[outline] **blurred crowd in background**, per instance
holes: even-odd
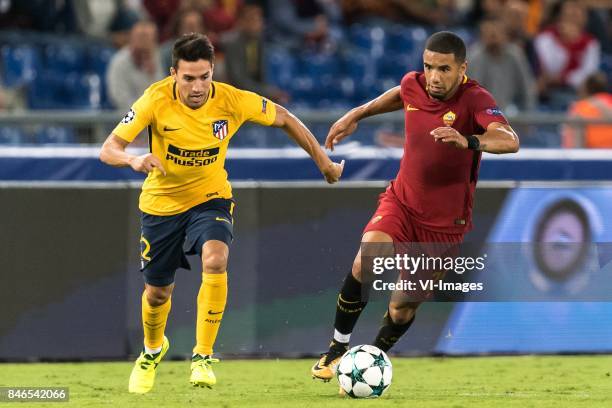
[[[425,39],[436,30],[452,30],[468,43],[468,74],[490,90],[503,110],[510,115],[525,111],[568,112],[572,115],[595,118],[612,116],[610,81],[612,75],[612,0],[196,0],[0,0],[0,43],[2,58],[0,69],[0,109],[127,109],[151,83],[169,75],[172,43],[183,33],[200,32],[209,36],[216,48],[215,79],[262,94],[280,103],[299,108],[318,109],[344,109],[365,102],[397,84],[405,72],[422,69],[421,55]],[[597,139],[610,134],[611,126],[599,126],[599,136],[593,136],[593,147],[597,147]],[[564,145],[571,147],[571,128],[563,134]]]

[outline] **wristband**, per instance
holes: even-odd
[[[466,137],[468,142],[468,149],[473,150],[479,150],[480,146],[480,141],[478,137],[474,135],[470,135]]]

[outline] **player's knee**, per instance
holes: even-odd
[[[227,267],[227,256],[222,253],[214,252],[203,256],[203,269],[205,273],[222,273],[226,271]]]
[[[389,314],[392,320],[395,324],[402,325],[407,323],[415,316],[416,310],[418,307],[418,303],[399,304],[392,302],[389,305]]]
[[[355,279],[360,282],[371,282],[375,277],[371,263],[366,260],[365,264],[362,262],[360,253],[358,254],[355,259],[353,263],[352,270],[352,274]]]
[[[362,282],[363,281],[362,276],[362,265],[361,261],[360,256],[357,256],[353,262],[352,271],[351,271],[353,276],[358,282]]]
[[[146,295],[147,301],[149,305],[154,307],[163,305],[168,301],[171,295],[172,291],[172,287],[170,286],[162,287],[158,287],[148,286],[146,290]]]

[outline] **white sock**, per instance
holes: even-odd
[[[162,346],[161,346],[157,348],[150,348],[145,345],[144,347],[145,353],[145,354],[149,354],[153,355],[158,353],[161,352],[162,348]]]
[[[351,335],[350,333],[348,334],[343,334],[339,332],[339,331],[335,329],[334,331],[334,335],[333,337],[336,342],[343,343],[349,343]]]

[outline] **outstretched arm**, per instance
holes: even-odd
[[[308,153],[324,176],[327,182],[331,184],[339,181],[344,167],[344,160],[340,163],[335,163],[331,161],[320,146],[316,139],[305,125],[294,115],[286,109],[279,105],[276,105],[276,117],[272,126],[281,128],[303,149]]]
[[[365,104],[351,110],[332,125],[325,142],[325,147],[333,151],[335,145],[355,131],[359,120],[372,116],[393,111],[399,110],[403,108],[403,102],[400,95],[400,85],[387,91],[381,95]]]
[[[440,127],[435,129],[431,132],[436,142],[449,143],[460,149],[472,149],[496,154],[513,153],[519,151],[519,139],[517,135],[510,125],[497,122],[493,122],[488,125],[485,133],[477,136],[473,135],[462,135],[455,129],[451,127]]]

